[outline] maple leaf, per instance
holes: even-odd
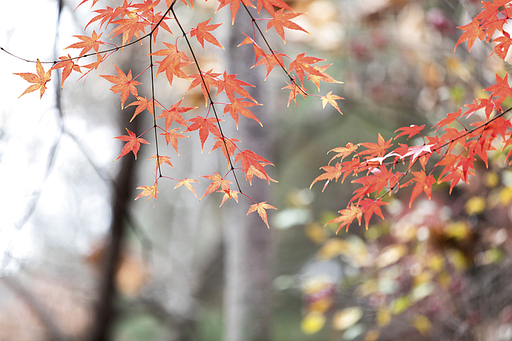
[[[234,152],[237,148],[235,143],[241,141],[239,140],[234,138],[230,138],[214,137],[216,138],[213,138],[217,140],[209,153],[210,153],[216,149],[221,148],[222,152],[226,159],[229,164],[231,158],[229,157],[234,156]]]
[[[466,25],[457,27],[466,32],[461,35],[456,44],[454,49],[454,53],[459,44],[467,40],[468,42],[468,51],[471,52],[471,49],[476,39],[477,38],[481,40],[485,38],[486,34],[481,28],[478,20],[473,20],[472,22]]]
[[[408,157],[408,156],[412,156],[412,158],[410,163],[411,167],[416,158],[427,154],[431,154],[432,152],[431,147],[432,149],[433,144],[426,144],[422,145],[418,145],[410,147],[408,147],[407,152],[401,156],[402,159]]]
[[[246,108],[257,105],[261,105],[261,104],[245,101],[243,101],[243,98],[236,98],[232,103],[225,105],[223,114],[229,112],[234,120],[236,124],[238,130],[239,117],[239,113],[240,114],[246,117],[254,120],[260,124],[260,126],[263,126],[256,116],[250,111]]]
[[[189,127],[182,115],[184,113],[190,110],[198,108],[196,107],[180,107],[183,100],[183,97],[179,102],[174,104],[167,110],[163,110],[157,118],[165,118],[165,129],[168,130],[173,122],[175,122],[186,127]]]
[[[70,55],[66,56],[62,56],[58,58],[62,61],[57,63],[52,67],[52,70],[57,70],[55,69],[63,68],[62,73],[62,77],[61,88],[62,90],[65,80],[68,78],[72,71],[82,73],[79,65],[75,64]]]
[[[195,74],[189,75],[189,78],[192,78],[193,80],[187,91],[187,92],[192,89],[200,85],[205,99],[205,107],[209,102],[209,95],[211,87],[219,87],[221,81],[216,78],[221,74],[219,73],[212,73],[213,69],[206,72],[202,72],[202,78],[200,74]]]
[[[36,70],[37,74],[29,73],[15,73],[13,74],[18,75],[26,81],[33,84],[26,89],[19,97],[23,96],[25,94],[35,91],[39,89],[40,91],[40,97],[41,99],[46,89],[46,83],[51,80],[51,75],[52,67],[46,73],[39,60],[37,58],[36,66]]]
[[[308,90],[306,88],[299,86],[295,83],[291,84],[287,82],[287,86],[283,87],[281,90],[287,89],[291,90],[288,98],[287,107],[288,107],[292,100],[294,101],[295,105],[297,105],[296,98],[297,94],[301,94],[302,95],[304,99],[306,99],[306,95]]]
[[[437,132],[440,128],[450,124],[456,120],[457,120],[460,115],[461,115],[461,110],[463,109],[459,109],[458,111],[453,113],[449,113],[445,119],[443,119],[433,126],[432,128],[438,126],[435,132]]]
[[[178,184],[172,189],[175,189],[184,185],[187,189],[193,193],[196,198],[197,198],[196,192],[191,183],[199,183],[199,181],[192,179],[184,178],[186,179],[179,180]]]
[[[396,136],[395,139],[395,140],[399,137],[403,135],[408,135],[408,139],[420,133],[422,129],[426,126],[424,125],[419,126],[415,125],[411,125],[408,127],[403,127],[396,130],[395,129],[395,133],[399,131],[401,131],[401,133]]]
[[[136,105],[137,107],[131,119],[130,120],[131,123],[135,117],[141,112],[147,109],[154,117],[153,100],[151,99],[149,100],[145,97],[141,97],[137,96],[138,100],[131,103],[126,107]],[[157,103],[155,104],[159,107],[162,107]]]
[[[241,192],[236,191],[232,191],[230,188],[223,190],[219,190],[216,192],[224,193],[221,203],[219,206],[220,207],[229,199],[234,199],[238,204],[238,194]]]
[[[409,204],[409,209],[417,196],[424,192],[427,196],[430,201],[431,198],[432,186],[436,181],[431,173],[428,177],[423,170],[416,172],[411,172],[414,176],[413,180],[416,184],[412,192]]]
[[[257,0],[257,5],[258,13],[260,13],[262,7],[264,7],[271,15],[275,12],[274,7],[286,9],[292,12],[294,12],[292,8],[285,2],[281,0]]]
[[[322,192],[324,191],[327,185],[331,180],[335,179],[336,182],[339,178],[344,172],[341,163],[337,162],[334,166],[324,166],[320,168],[326,173],[324,173],[315,178],[313,182],[311,183],[310,188],[311,189],[314,184],[319,181],[326,180],[328,180],[327,181],[322,190]]]
[[[242,170],[246,175],[247,180],[251,165],[258,171],[260,175],[258,177],[265,179],[270,182],[271,178],[267,174],[263,166],[270,165],[274,165],[267,160],[254,152],[250,150],[246,149],[246,150],[238,152],[235,158],[234,165],[240,161],[242,165]],[[251,174],[255,174],[253,171]]]
[[[380,133],[378,135],[378,143],[361,143],[360,145],[368,149],[366,150],[360,151],[359,154],[362,155],[369,155],[369,158],[380,157],[386,154],[387,153],[387,149],[389,149],[393,144],[391,143],[392,139],[390,139],[387,141],[382,137]]]
[[[88,68],[89,70],[80,77],[79,80],[84,77],[88,77],[87,76],[92,70],[96,70],[99,66],[105,59],[107,57],[100,55],[102,54],[97,54],[97,61],[83,66],[84,68]]]
[[[384,219],[380,206],[387,205],[389,204],[379,199],[377,200],[369,199],[371,198],[367,198],[362,201],[361,200],[360,206],[364,212],[365,220],[365,226],[366,230],[368,230],[368,226],[371,218],[374,213],[378,215],[380,218]]]
[[[282,8],[276,12],[270,13],[274,19],[269,20],[266,31],[268,31],[272,27],[274,27],[276,31],[282,39],[284,43],[286,43],[284,35],[284,27],[295,30],[299,30],[309,34],[307,31],[297,24],[289,20],[292,19],[303,14],[304,13],[296,13],[288,12],[284,13],[284,8]]]
[[[190,64],[191,63],[188,58],[184,52],[178,50],[176,45],[164,42],[161,42],[169,48],[167,49],[162,49],[155,52],[149,55],[162,56],[166,57],[161,61],[156,61],[159,65],[156,76],[157,76],[164,71],[170,85],[172,86],[173,76],[185,79],[189,79],[189,77],[185,74],[181,68]]]
[[[118,76],[108,75],[100,75],[100,77],[104,78],[110,82],[117,84],[113,86],[109,89],[116,94],[121,92],[120,96],[121,100],[121,108],[124,108],[124,104],[130,93],[135,96],[139,96],[137,90],[135,86],[140,84],[142,84],[132,79],[132,74],[131,69],[127,75],[121,70],[116,66],[114,64]]]
[[[259,103],[241,86],[247,86],[254,87],[254,85],[248,83],[238,79],[236,79],[236,74],[230,74],[229,76],[225,70],[223,76],[224,79],[218,83],[218,91],[217,96],[220,92],[225,91],[228,98],[231,102],[235,102],[235,92],[242,96],[256,103]]]
[[[137,154],[140,148],[140,143],[149,144],[149,142],[148,142],[142,138],[138,138],[135,134],[126,128],[128,135],[124,135],[115,137],[114,138],[127,142],[126,143],[123,147],[120,154],[114,161],[118,160],[118,159],[127,154],[131,151],[134,155],[136,160],[137,158]]]
[[[361,220],[363,212],[360,207],[353,204],[350,204],[348,208],[339,211],[340,216],[332,220],[325,224],[326,225],[333,223],[340,223],[340,224],[336,232],[336,235],[342,227],[346,226],[347,233],[350,225],[356,218],[361,226]]]
[[[179,157],[180,155],[178,151],[178,138],[182,138],[189,137],[188,135],[184,135],[180,133],[176,132],[181,128],[176,128],[169,131],[159,134],[164,136],[168,147],[169,142],[173,146],[178,155]]]
[[[219,187],[223,190],[228,190],[229,186],[232,182],[228,180],[225,179],[216,172],[215,171],[213,175],[210,175],[200,176],[209,179],[211,182],[203,195],[199,200],[200,200],[206,196],[216,191]]]
[[[159,169],[161,165],[166,164],[170,165],[173,169],[174,167],[170,161],[170,157],[161,155],[155,155],[151,157],[146,160],[155,159],[156,167],[154,173]]]
[[[204,39],[212,44],[224,49],[224,48],[213,35],[208,32],[214,30],[224,23],[218,24],[214,24],[208,25],[208,24],[212,18],[198,24],[197,27],[193,28],[190,32],[191,37],[195,36],[198,41],[204,49]]]
[[[270,182],[277,182],[277,181],[273,179],[267,174],[262,172],[257,168],[253,165],[251,164],[247,170],[245,171],[246,177],[246,181],[247,179],[252,187],[252,180],[254,176],[267,181],[270,185]]]
[[[119,16],[122,11],[120,7],[117,7],[114,9],[108,6],[107,5],[106,9],[101,9],[93,11],[100,14],[97,15],[91,19],[85,27],[85,30],[91,24],[101,19],[100,26],[100,30],[104,24],[107,23],[106,27],[117,17]]]
[[[332,152],[336,152],[337,154],[332,157],[328,163],[328,165],[336,158],[341,157],[340,163],[347,156],[351,154],[358,149],[359,145],[355,145],[350,142],[348,143],[347,143],[345,147],[340,147],[334,148],[328,151],[328,153]]]
[[[157,190],[158,182],[157,180],[152,186],[141,186],[137,187],[137,189],[141,189],[143,191],[134,199],[136,200],[142,197],[143,197],[147,196],[148,198],[144,201],[147,201],[151,199],[151,198],[157,199],[157,194],[160,192]]]
[[[491,55],[495,53],[497,55],[502,59],[504,60],[506,57],[509,49],[512,44],[512,40],[510,36],[507,32],[503,31],[503,36],[501,36],[493,40],[497,43]]]
[[[105,43],[99,40],[102,34],[102,32],[99,36],[94,30],[91,36],[92,37],[80,35],[76,35],[72,36],[75,37],[81,40],[81,42],[75,43],[65,48],[65,49],[74,48],[80,48],[82,49],[79,55],[79,57],[80,57],[84,55],[93,48],[96,53],[98,53],[99,49],[99,45],[105,45]]]
[[[328,103],[332,105],[340,114],[343,114],[340,110],[336,102],[336,100],[340,99],[344,99],[345,98],[336,95],[332,95],[332,91],[329,91],[326,95],[321,97],[322,101],[322,105],[324,109],[327,103]]]
[[[289,72],[295,70],[300,79],[302,85],[303,78],[305,77],[305,73],[307,73],[319,76],[324,76],[324,73],[315,68],[312,64],[325,60],[320,58],[305,56],[305,53],[300,53],[302,54],[297,55],[295,59],[289,64]]]
[[[274,206],[267,204],[267,200],[262,202],[251,205],[246,215],[248,215],[253,212],[258,212],[260,218],[264,221],[267,226],[267,228],[270,228],[268,222],[267,214],[266,210],[269,209],[275,209],[277,210]]]
[[[188,120],[190,122],[194,122],[184,131],[192,131],[199,130],[199,135],[201,143],[201,153],[203,150],[204,144],[210,132],[216,136],[221,137],[220,131],[217,125],[217,119],[213,117],[211,118],[205,118],[197,115],[196,117]],[[223,120],[218,120],[221,121]]]
[[[129,12],[128,18],[119,19],[111,23],[118,25],[109,35],[113,38],[122,33],[122,43],[123,47],[134,35],[139,40],[141,36],[140,33],[144,34],[145,32],[146,23],[143,21],[139,21],[139,17],[134,13]]]
[[[499,97],[495,101],[496,106],[500,106],[503,101],[508,97],[511,96],[512,98],[512,89],[509,85],[508,80],[508,73],[502,78],[500,78],[497,73],[496,76],[496,84],[492,85],[484,90],[487,91],[492,92],[491,97]]]
[[[320,81],[322,81],[328,83],[336,83],[340,84],[344,83],[333,79],[330,75],[324,72],[327,68],[331,66],[333,64],[327,64],[329,65],[319,66],[314,66],[312,67],[320,73],[321,74],[310,74],[307,79],[317,86],[318,91],[320,91]]]
[[[250,0],[219,0],[219,6],[216,11],[217,12],[222,8],[230,4],[230,8],[232,19],[232,25],[234,24],[235,18],[241,3],[249,7],[256,8]]]
[[[83,4],[89,1],[90,0],[84,0],[78,4],[75,9],[75,12],[77,8]],[[100,0],[92,0],[92,3],[91,8],[95,6],[94,5]]]

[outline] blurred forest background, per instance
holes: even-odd
[[[468,185],[456,186],[450,197],[447,186],[436,187],[431,201],[417,200],[411,210],[399,195],[390,198],[385,221],[375,221],[368,230],[354,225],[335,236],[336,225],[324,227],[347,202],[354,188],[349,182],[329,185],[323,194],[321,185],[309,186],[330,158],[326,151],[347,143],[376,142],[379,132],[387,141],[396,128],[413,124],[430,126],[474,99],[506,69],[501,61],[489,57],[491,47],[476,43],[470,56],[462,45],[454,54],[453,48],[461,32],[455,27],[468,23],[482,5],[476,0],[299,0],[287,2],[298,12],[308,12],[296,20],[312,35],[287,30],[287,44],[283,47],[278,36],[267,34],[274,47],[292,56],[302,52],[327,59],[331,76],[345,84],[321,84],[347,99],[339,103],[344,116],[312,98],[286,108],[285,75],[276,69],[263,84],[264,69],[249,83],[257,83],[266,103],[257,115],[265,127],[242,121],[238,137],[275,164],[269,175],[280,182],[268,184],[255,180],[249,195],[265,199],[280,210],[270,213],[270,230],[256,217],[245,217],[246,205],[228,202],[219,209],[220,198],[212,195],[200,202],[188,191],[161,184],[158,202],[133,201],[137,187],[152,182],[154,166],[149,148],[142,148],[136,163],[130,154],[114,163],[122,143],[111,138],[126,128],[139,132],[151,122],[128,122],[134,108],[119,109],[119,98],[108,90],[111,84],[91,73],[85,85],[68,80],[62,92],[55,73],[43,100],[33,94],[17,98],[26,84],[12,72],[26,72],[34,66],[0,53],[0,189],[0,340],[191,340],[204,341],[269,340],[284,341],[331,340],[512,340],[512,173],[499,152],[490,155],[489,169],[482,165]],[[92,17],[88,3],[73,12],[79,1],[27,0],[10,3],[0,13],[0,47],[29,59],[55,60]],[[216,13],[215,22],[225,22],[221,39],[227,52],[199,53],[203,70],[229,68],[240,75],[252,65],[253,52],[248,46],[233,50],[244,38],[231,28],[227,8]],[[171,159],[178,177],[194,178],[215,171],[223,174],[227,169],[220,155],[200,153],[197,138],[181,139],[182,156]],[[147,63],[145,46],[136,45],[110,57],[115,64],[138,74]],[[217,3],[197,1],[193,12],[180,3],[177,10],[186,28],[213,15]],[[203,107],[201,91],[191,91],[185,96],[186,105]],[[177,102],[182,94],[166,90],[165,95]],[[108,74],[113,71],[104,64],[97,74]],[[201,196],[205,184],[195,187]],[[113,5],[108,1],[98,1],[100,6]]]

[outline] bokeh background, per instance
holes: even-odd
[[[33,72],[34,66],[0,52],[0,340],[231,340],[460,340],[512,340],[512,238],[512,173],[497,150],[491,155],[488,169],[482,163],[468,185],[457,185],[449,197],[447,186],[435,186],[432,201],[420,196],[409,210],[407,192],[388,198],[384,221],[374,220],[368,230],[354,224],[348,232],[335,233],[337,226],[323,226],[347,203],[354,188],[350,182],[330,184],[322,194],[322,184],[308,187],[331,157],[327,151],[347,143],[376,142],[379,132],[387,141],[397,128],[413,124],[431,126],[446,115],[473,101],[507,69],[487,45],[477,42],[469,56],[465,44],[452,51],[461,31],[457,29],[478,13],[480,2],[467,0],[303,0],[287,2],[298,12],[308,12],[295,20],[312,34],[286,30],[286,45],[270,30],[267,37],[275,49],[293,56],[302,52],[327,59],[331,76],[344,84],[321,84],[322,94],[331,90],[346,99],[339,104],[344,116],[312,97],[287,107],[286,76],[275,69],[264,83],[264,70],[251,70],[264,106],[258,113],[264,127],[242,119],[240,131],[228,126],[229,132],[275,164],[269,175],[280,182],[269,185],[257,179],[247,191],[254,197],[266,199],[279,210],[269,212],[271,230],[256,217],[246,216],[247,203],[226,202],[219,210],[220,196],[211,195],[200,201],[182,187],[173,191],[174,183],[161,181],[157,203],[135,200],[137,186],[153,184],[152,147],[143,147],[135,163],[131,154],[113,163],[123,143],[111,138],[122,134],[125,127],[140,133],[152,124],[141,117],[128,124],[134,108],[119,109],[119,97],[108,90],[111,84],[96,75],[114,73],[111,62],[138,75],[147,65],[146,46],[136,45],[114,55],[84,82],[70,78],[62,91],[55,74],[42,100],[34,93],[18,98],[27,84],[13,72]],[[55,60],[93,16],[88,3],[75,10],[78,1],[27,0],[3,3],[0,15],[0,47],[28,59]],[[227,7],[214,15],[214,22],[224,22],[219,39],[227,51],[197,49],[203,70],[229,68],[242,76],[253,63],[250,47],[232,48],[242,41],[243,19],[232,29]],[[220,153],[207,154],[213,144],[207,144],[201,155],[197,136],[180,140],[180,157],[174,154],[169,176],[195,178],[215,171],[224,174],[227,169]],[[174,103],[184,97],[184,105],[203,107],[200,91],[184,94],[189,82],[177,82],[171,91],[160,76],[157,80],[157,96]],[[197,1],[194,12],[180,3],[177,12],[185,26],[191,27],[215,14],[217,3]],[[201,196],[206,186],[205,181],[195,189]],[[96,8],[114,4],[99,0]],[[317,91],[311,82],[305,88]]]

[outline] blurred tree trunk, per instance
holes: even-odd
[[[133,193],[135,172],[135,160],[131,153],[116,161],[120,163],[120,169],[112,185],[113,196],[112,199],[112,220],[102,256],[99,266],[99,283],[98,288],[99,292],[97,301],[94,308],[93,325],[89,339],[93,341],[104,341],[112,339],[111,335],[112,327],[116,313],[115,306],[115,301],[117,293],[116,282],[116,273],[120,263],[123,244],[123,240],[126,234],[125,216],[134,197]],[[138,133],[141,120],[135,120],[130,123],[129,129]],[[126,125],[126,121],[120,119],[120,132]],[[120,117],[126,117],[126,113],[123,113]]]
[[[247,201],[242,196],[240,205],[233,205],[233,209],[226,213],[224,228],[225,258],[225,277],[224,302],[225,308],[224,341],[270,341],[270,298],[271,274],[270,270],[271,248],[271,234],[257,214],[245,215],[248,208]],[[237,74],[237,79],[241,79],[257,87],[247,89],[256,100],[263,101],[264,93],[262,78],[257,69],[250,69],[254,59],[253,49],[249,45],[237,48],[244,37],[240,32],[250,33],[252,29],[251,22],[245,13],[245,9],[242,7],[233,27],[229,27],[229,43],[227,47],[227,70],[229,74]],[[241,118],[240,128],[237,135],[242,137],[242,149],[248,148],[266,158],[272,159],[269,152],[271,145],[266,129],[262,128],[254,121]],[[238,173],[244,191],[253,190],[248,194],[257,202],[268,200],[268,188],[266,183],[256,178],[254,186],[250,188],[243,180],[243,175]],[[259,105],[250,109],[261,121],[265,122],[264,112]]]

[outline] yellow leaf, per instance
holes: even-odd
[[[377,324],[379,327],[383,327],[388,325],[390,323],[391,319],[391,314],[390,310],[386,307],[382,307],[377,310]]]
[[[324,315],[318,312],[309,312],[303,319],[301,323],[301,329],[303,333],[308,334],[314,334],[321,330],[324,326],[326,320]]]
[[[466,222],[460,221],[458,222],[451,223],[447,225],[444,231],[445,235],[451,238],[453,238],[459,241],[460,241],[464,239],[469,235],[470,229]]]
[[[306,236],[310,238],[314,243],[320,244],[327,240],[328,236],[328,235],[324,227],[317,223],[313,223],[306,225],[305,230]]]
[[[377,257],[376,262],[378,268],[382,268],[395,263],[402,257],[407,253],[407,246],[400,244],[395,244],[397,245],[392,245],[383,249],[380,255]]]
[[[331,259],[343,253],[347,250],[347,244],[343,239],[337,238],[332,238],[327,241],[318,252],[318,257],[321,259],[326,260]]]

